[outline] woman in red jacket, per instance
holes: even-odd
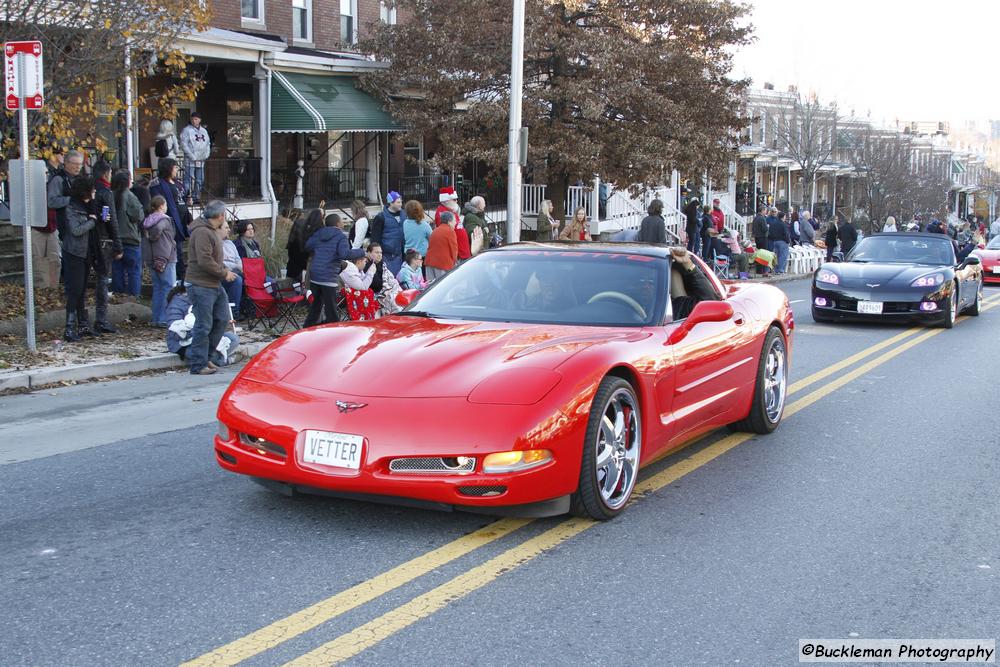
[[[455,230],[456,223],[455,215],[448,211],[440,213],[440,223],[431,235],[424,264],[427,278],[429,282],[441,277],[455,266],[458,259],[458,245]]]

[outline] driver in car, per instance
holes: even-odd
[[[679,274],[683,282],[686,295],[672,297],[671,302],[674,321],[686,318],[698,302],[706,300],[718,300],[718,295],[707,277],[694,263],[688,251],[681,247],[671,247],[672,268],[677,269],[673,273],[674,277]]]

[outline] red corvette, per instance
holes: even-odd
[[[981,264],[983,280],[984,284],[1000,284],[1000,237],[995,237],[983,248],[978,249],[972,252],[981,258]]]
[[[569,512],[606,520],[621,512],[631,496],[640,467],[694,437],[724,425],[761,433],[773,431],[783,415],[794,320],[785,295],[773,286],[743,283],[723,284],[700,261],[672,256],[669,248],[629,244],[516,244],[482,254],[435,282],[425,293],[404,292],[400,301],[413,300],[402,312],[373,321],[346,322],[299,331],[272,343],[239,373],[220,401],[215,451],[218,464],[283,493],[303,492],[496,514],[546,516]]]

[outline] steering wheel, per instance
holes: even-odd
[[[625,294],[615,291],[604,291],[594,295],[586,302],[590,304],[600,300],[604,300],[609,299],[623,302],[634,310],[643,321],[647,316],[645,311],[641,305],[631,297]]]

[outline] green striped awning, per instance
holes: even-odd
[[[298,132],[309,133],[330,131],[351,132],[368,131],[372,133],[403,130],[373,97],[355,88],[352,78],[275,71],[272,72],[271,113],[271,132]]]

